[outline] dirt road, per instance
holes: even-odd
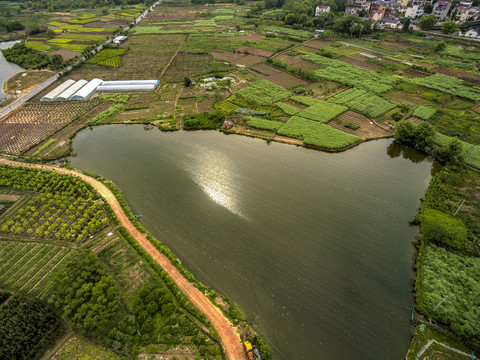
[[[54,166],[35,164],[28,164],[0,158],[0,164],[3,164],[48,170],[72,176],[79,178],[92,186],[109,204],[121,223],[139,244],[168,274],[171,278],[190,300],[209,320],[219,335],[223,344],[228,359],[233,360],[245,360],[246,358],[239,338],[234,329],[226,319],[218,308],[213,305],[201,292],[190,283],[164,255],[153,246],[150,242],[131,222],[123,210],[112,192],[103,184],[95,179],[76,171],[61,168]]]

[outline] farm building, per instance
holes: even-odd
[[[97,87],[97,91],[112,92],[122,92],[145,91],[151,91],[155,90],[159,83],[159,80],[134,80],[130,81],[104,81],[101,85]]]
[[[127,40],[127,36],[118,36],[114,38],[113,41],[114,44],[120,44]]]
[[[68,99],[71,100],[85,100],[90,96],[96,91],[98,86],[102,84],[103,81],[100,79],[96,79],[96,78],[91,80],[73,95]]]
[[[85,80],[79,80],[72,85],[60,94],[55,98],[55,101],[66,101],[85,85],[88,82]]]
[[[41,98],[41,101],[54,101],[55,98],[75,83],[75,81],[71,79],[64,81],[61,85],[60,85]]]

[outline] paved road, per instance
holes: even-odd
[[[55,75],[48,79],[37,87],[28,93],[24,95],[10,104],[6,106],[2,109],[0,111],[0,118],[7,114],[14,109],[27,101],[37,94],[42,91],[58,79],[59,75],[60,74],[55,74]]]
[[[0,158],[0,164],[3,164],[48,170],[67,175],[76,177],[91,185],[109,204],[120,222],[144,250],[161,266],[180,289],[189,299],[209,320],[217,332],[224,347],[228,359],[233,360],[245,360],[246,356],[241,344],[240,339],[235,330],[217,307],[211,303],[209,299],[199,290],[191,284],[165,256],[134,226],[125,213],[112,192],[102,183],[91,177],[79,172],[50,165],[30,164],[23,163]]]
[[[56,81],[60,75],[60,73],[57,73],[36,88],[31,91],[0,110],[0,119],[16,108],[24,103]],[[148,12],[153,10],[155,6],[161,3],[161,1],[158,1],[146,10],[135,20],[135,24],[141,21],[148,13]],[[101,50],[103,46],[112,42],[112,39],[107,39],[103,44],[99,45],[96,49],[97,52]],[[87,60],[83,56],[77,63]],[[125,31],[129,30],[129,25],[124,28]],[[71,67],[69,67],[65,70],[71,70]]]

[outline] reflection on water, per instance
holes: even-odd
[[[393,159],[401,156],[403,158],[411,161],[416,164],[424,162],[432,162],[432,156],[426,154],[415,150],[411,148],[400,145],[393,142],[387,147],[386,153],[389,157]],[[433,162],[431,171],[431,175],[434,176],[437,172],[441,170],[442,164],[438,162]]]
[[[202,146],[196,146],[194,151],[189,156],[188,161],[185,162],[185,169],[189,172],[190,176],[201,189],[207,194],[210,199],[230,212],[246,220],[248,219],[244,211],[241,207],[241,199],[240,187],[237,181],[238,175],[236,172],[236,168],[232,166],[230,159],[222,152]]]

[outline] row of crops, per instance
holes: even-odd
[[[4,286],[25,292],[40,293],[48,274],[55,268],[68,259],[72,252],[71,248],[37,243],[15,242],[0,242],[0,281]]]
[[[0,123],[0,152],[12,154],[20,154],[37,144],[97,105],[99,101],[91,100],[91,101],[71,103],[33,104],[23,107],[19,111],[13,112],[6,116]]]
[[[284,88],[269,81],[262,79],[257,79],[251,83],[247,88],[242,89],[236,92],[248,100],[255,102],[259,104],[266,105],[272,104],[287,98],[293,94]]]
[[[366,90],[355,88],[353,88],[337,94],[329,98],[328,101],[337,104],[344,105],[353,110],[371,118],[375,118],[395,108],[397,106],[382,97]]]
[[[338,149],[347,147],[355,144],[361,141],[360,137],[337,130],[319,122],[306,119],[298,116],[294,116],[283,126],[277,131],[278,134],[302,140],[306,144],[320,147],[328,149]]]
[[[271,26],[266,29],[269,31],[282,34],[294,36],[294,37],[307,38],[311,36],[311,33],[307,31],[303,30],[298,30],[276,26]]]
[[[464,85],[464,81],[444,75],[440,74],[436,74],[423,78],[416,78],[410,80],[412,83],[443,92],[456,96],[464,98],[475,101],[480,101],[480,90],[474,88],[468,87]]]
[[[120,56],[121,56],[125,53],[126,49],[105,49],[100,52],[96,54],[86,62],[95,64],[102,65],[114,68],[118,68],[121,64],[121,60]]]
[[[22,207],[13,212],[9,212],[7,217],[5,215],[0,223],[0,233],[5,236],[12,236],[24,238],[49,239],[53,239],[61,241],[69,241],[82,240],[106,226],[107,219],[99,203],[95,202],[91,199],[76,198],[73,196],[64,196],[48,193],[34,197],[22,204]]]
[[[423,105],[416,108],[411,116],[419,118],[423,120],[428,120],[434,116],[437,111],[437,110],[431,107],[425,106],[423,106]]]
[[[324,67],[324,68],[314,71],[315,76],[319,78],[323,78],[334,81],[354,87],[365,89],[377,93],[382,93],[391,90],[393,86],[397,81],[394,77],[387,75],[359,68],[355,66],[336,60],[315,54],[311,53],[302,56],[303,59]]]

